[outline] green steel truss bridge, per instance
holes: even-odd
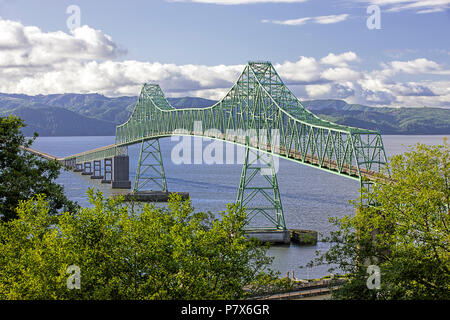
[[[60,159],[67,166],[83,172],[94,163],[94,175],[101,171],[101,162],[104,161],[104,175],[110,174],[114,185],[115,180],[128,180],[128,173],[122,174],[113,168],[116,159],[127,157],[127,146],[141,144],[140,154],[134,187],[134,192],[146,191],[152,184],[157,190],[168,191],[160,148],[159,139],[174,135],[195,136],[215,139],[240,145],[246,148],[245,158],[237,198],[237,202],[246,207],[249,221],[256,215],[262,215],[277,229],[286,229],[276,174],[273,163],[273,155],[348,178],[360,181],[361,185],[370,184],[386,165],[387,161],[381,135],[376,131],[340,125],[321,119],[306,109],[283,82],[270,62],[249,62],[234,85],[220,101],[211,107],[203,108],[176,109],[172,107],[157,84],[144,84],[135,108],[128,121],[116,128],[115,144]],[[255,186],[256,177],[266,168],[263,181]],[[262,196],[266,203],[253,203],[257,195]],[[117,159],[117,166],[126,163],[124,170],[128,170],[128,160],[121,162]]]

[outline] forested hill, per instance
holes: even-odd
[[[18,94],[0,94],[0,116],[12,114],[19,115],[28,126],[23,130],[26,135],[31,135],[36,131],[42,136],[71,136],[94,135],[115,135],[115,126],[126,121],[130,115],[137,101],[137,97],[124,97],[110,98],[97,94],[63,94],[30,96]],[[384,134],[450,134],[450,109],[436,108],[378,108],[354,104],[348,104],[342,100],[313,100],[302,102],[304,106],[317,115],[333,122],[356,127],[379,130]],[[206,99],[190,97],[167,99],[176,108],[207,107],[213,105],[216,101]]]
[[[450,134],[450,109],[422,107],[418,108],[385,108],[371,107],[355,104],[348,104],[344,101],[340,100],[314,100],[312,101],[302,101],[303,105],[311,111],[320,117],[334,122],[340,124],[369,129],[379,130],[383,134],[413,134],[417,135],[426,134]]]

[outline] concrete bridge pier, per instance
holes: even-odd
[[[287,230],[271,229],[255,229],[253,230],[246,230],[246,236],[249,238],[254,238],[258,240],[263,243],[280,244],[290,244],[291,239],[290,238],[290,231],[286,229]]]
[[[131,182],[129,178],[129,156],[120,155],[122,156],[114,156],[113,160],[112,189],[131,189]]]
[[[317,231],[312,230],[290,229],[281,230],[277,229],[254,229],[252,230],[246,230],[246,236],[249,238],[255,238],[263,243],[267,242],[271,244],[289,244],[292,242],[299,245],[316,245],[318,240],[318,235]]]
[[[103,177],[101,173],[101,161],[99,160],[94,160],[93,163],[94,164],[93,169],[93,176],[92,174],[91,179],[103,179]]]
[[[84,164],[84,168],[82,174],[83,175],[90,175],[88,176],[92,175],[92,166],[91,162],[85,162]]]
[[[73,172],[81,172],[82,175],[90,176],[91,179],[96,179],[101,180],[102,183],[110,183],[113,189],[131,189],[131,183],[129,175],[129,156],[122,155],[118,156],[115,156],[111,158],[106,158],[102,160],[94,160],[93,162],[89,161],[82,163],[68,163],[69,167],[73,168]],[[103,163],[103,170],[102,167],[102,161]]]
[[[102,183],[111,183],[113,179],[112,177],[113,175],[113,163],[112,158],[105,158],[103,161],[103,178],[101,182]]]
[[[78,163],[74,166],[76,167],[72,170],[75,172],[82,172],[84,171],[83,166],[83,164],[79,163]]]
[[[76,164],[75,159],[66,159],[68,160],[64,160],[63,163],[65,167],[71,170],[75,170],[76,168]]]

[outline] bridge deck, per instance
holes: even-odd
[[[291,149],[288,154],[285,148],[274,147],[273,154],[277,156],[326,170],[330,172],[342,175],[359,180],[360,176],[371,181],[375,180],[378,174],[378,172],[361,168],[353,165],[343,164],[341,171],[336,161],[324,158],[321,162],[317,156],[312,156],[308,154],[303,155],[299,152]],[[64,160],[75,159],[79,162],[98,160],[105,158],[104,153],[116,148],[125,146],[141,142],[143,140],[132,143],[129,143],[125,145],[110,145],[90,150],[59,159],[57,160]],[[225,142],[235,143],[242,146],[246,146],[245,138],[236,137],[232,140],[226,140],[225,135],[212,136],[191,132],[187,132],[187,135],[222,140]],[[258,143],[254,141],[250,141],[250,147],[255,148],[263,152],[272,153],[271,147],[270,145],[258,146]],[[147,137],[148,140],[175,135],[174,133],[163,133],[155,137]]]
[[[364,129],[336,124],[318,117],[304,107],[284,83],[270,62],[249,62],[246,66],[235,84],[221,100],[212,106],[205,108],[193,108],[177,109],[170,105],[158,84],[144,84],[133,112],[125,123],[116,127],[115,144],[77,154],[63,159],[73,162],[82,163],[127,154],[127,146],[137,144],[144,141],[176,135],[205,137],[228,142],[273,154],[280,157],[350,178],[358,180],[368,179],[373,181],[377,173],[382,171],[387,162],[381,135],[378,131]],[[266,138],[264,142],[253,139],[254,133]],[[272,131],[276,131],[275,138]]]
[[[47,160],[53,161],[54,160],[59,161],[63,161],[63,158],[59,158],[55,156],[32,148],[21,146],[20,147],[21,149],[30,153],[34,154]]]
[[[62,160],[66,160],[76,158],[81,158],[88,155],[95,153],[106,151],[113,149],[117,147],[117,145],[113,144],[111,145],[110,145],[93,149],[87,151],[72,155],[62,158]]]
[[[375,180],[377,174],[386,168],[387,160],[380,132],[336,124],[318,117],[304,107],[301,103],[283,82],[271,62],[248,62],[235,84],[221,100],[212,107],[179,109],[173,108],[167,100],[158,84],[144,84],[133,112],[125,123],[116,127],[116,137],[115,144],[80,153],[60,159],[67,164],[90,162],[127,154],[127,146],[137,144],[145,141],[174,135],[197,136],[224,141],[265,152],[306,165],[356,180]],[[263,142],[255,139],[252,131],[267,139]],[[56,158],[43,153],[34,153],[50,159]],[[277,134],[276,138],[267,133],[276,130]],[[234,136],[228,132],[236,132]]]

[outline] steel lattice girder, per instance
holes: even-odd
[[[286,226],[278,183],[272,155],[264,155],[259,152],[246,147],[245,161],[243,167],[237,198],[238,205],[246,209],[247,217],[247,225],[257,215],[264,216],[269,223],[277,229],[285,230]],[[259,176],[261,181],[257,181]]]
[[[144,84],[137,103],[128,121],[116,128],[116,141],[115,145],[69,157],[65,159],[75,158],[77,163],[104,158],[124,151],[118,148],[158,138],[174,135],[193,135],[222,140],[270,153],[277,156],[357,180],[374,180],[376,175],[386,165],[387,161],[380,132],[335,124],[321,119],[306,109],[284,84],[270,62],[249,62],[235,84],[221,101],[208,108],[176,109],[171,106],[157,84]],[[272,141],[272,130],[278,131],[277,141]],[[247,135],[251,130],[256,134],[249,140]],[[201,131],[196,128],[196,122],[202,122]],[[268,134],[261,140],[261,132]]]
[[[142,141],[141,145],[140,154],[136,175],[134,189],[133,191],[136,192],[143,191],[145,187],[152,183],[157,186],[158,190],[162,191],[167,192],[167,185],[163,163],[163,161],[160,150],[160,146],[159,139],[154,139],[156,140]]]

